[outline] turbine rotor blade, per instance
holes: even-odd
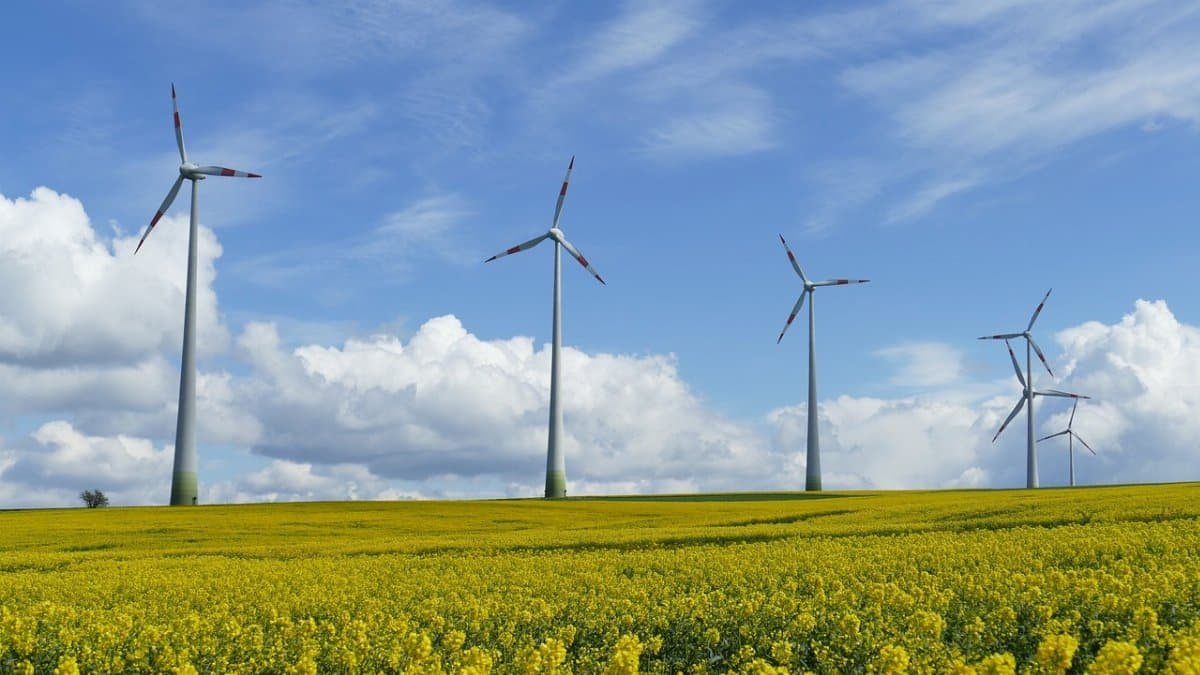
[[[570,177],[573,170],[574,156],[572,156],[557,200],[552,227],[557,229],[559,222],[561,213],[568,189]]]
[[[217,166],[204,166],[193,170],[193,172],[206,175],[235,177],[261,178],[261,175]]]
[[[788,318],[786,323],[777,340],[777,344],[781,343],[782,338],[802,308],[806,297],[810,291],[806,289],[802,292]]]
[[[140,249],[142,245],[150,233],[174,201],[184,180],[184,176],[180,175],[176,180],[169,192],[149,224],[141,238],[135,250],[135,255]]]
[[[1056,433],[1037,439],[1037,442],[1041,442],[1048,439],[1060,436],[1071,433],[1068,429],[1060,432]]]
[[[811,283],[814,287],[831,286],[868,283],[870,279],[834,279]]]
[[[798,263],[793,253],[787,243],[782,234],[779,234],[780,238],[786,250],[789,260],[795,271],[803,281],[807,284],[808,280]]]
[[[1032,336],[1027,333],[1024,336],[1032,347],[1049,374],[1053,377],[1054,375],[1042,351]]]
[[[1071,434],[1073,438],[1080,441],[1093,455],[1098,455],[1079,435],[1072,431]]]
[[[1025,397],[1022,396],[1005,421],[993,437],[992,442],[994,443],[999,436],[1013,419],[1017,416],[1025,404]]]
[[[1007,334],[1002,334],[987,336],[983,336],[976,339],[983,340],[1006,340],[1013,339],[1018,337],[1022,337],[1025,335],[1022,333],[1011,333]]]
[[[529,249],[551,236],[547,233],[518,245],[510,248],[485,260],[484,262],[490,262],[499,258]]]
[[[560,238],[560,242],[565,249],[590,273],[604,286],[606,283],[579,250],[564,238]]]
[[[1078,399],[1076,399],[1073,404],[1072,411],[1069,420],[1067,428],[1069,430],[1072,428],[1073,420],[1075,416],[1078,404]]]
[[[1026,383],[1025,378],[1020,368],[1015,355],[1008,340],[1005,340],[1005,344],[1009,353],[1015,373],[1023,388],[1028,386]]]
[[[1090,399],[1090,397],[1069,392],[1067,392],[1055,389],[1046,389],[1048,390],[1036,391],[1035,394],[1045,396],[1070,398],[1078,400],[1083,399]]]
[[[1027,332],[1031,331],[1036,320],[1042,311],[1045,303],[1052,291],[1052,288],[1047,291],[1044,297],[1035,310],[1031,318],[1026,331]]]
[[[172,82],[171,91],[173,112],[174,126],[178,149],[182,163],[187,163],[187,159],[181,123],[181,119],[178,107],[175,89]]]

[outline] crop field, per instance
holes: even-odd
[[[0,512],[0,672],[209,672],[706,673],[711,672],[1200,673],[1200,484],[1023,491],[971,491],[689,496],[685,498],[534,500],[466,502],[336,503]]]

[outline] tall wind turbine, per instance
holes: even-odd
[[[198,207],[197,202],[197,184],[207,176],[229,176],[259,178],[258,174],[244,172],[218,166],[199,166],[189,161],[185,148],[179,111],[174,86],[171,87],[175,133],[181,164],[178,169],[179,175],[138,243],[135,254],[139,251],[147,237],[174,201],[185,179],[191,181],[191,203],[183,344],[173,472],[170,505],[195,505],[198,499],[197,462],[195,447],[195,323]]]
[[[1078,403],[1078,400],[1074,401],[1067,428],[1063,431],[1049,435],[1037,440],[1040,442],[1052,438],[1064,435],[1068,437],[1069,463],[1070,486],[1075,487],[1075,477],[1073,455],[1073,440],[1079,440],[1089,452],[1095,455],[1097,454],[1077,433],[1073,431],[1072,426]]]
[[[791,264],[805,286],[777,340],[778,344],[803,306],[806,297],[812,296],[809,301],[809,368],[808,393],[806,481],[805,491],[821,491],[820,453],[819,449],[815,352],[815,328],[814,311],[815,289],[819,287],[867,283],[868,279],[840,279],[812,282],[806,277],[782,235],[779,235]]]
[[[551,227],[546,233],[488,258],[485,263],[509,255],[530,249],[547,239],[554,241],[554,261],[552,349],[547,464],[545,482],[545,498],[562,498],[566,496],[566,484],[565,463],[562,451],[561,438],[563,423],[559,387],[560,375],[561,327],[561,287],[560,248],[564,248],[602,284],[606,285],[604,281],[580,251],[568,241],[558,226],[574,162],[573,155],[560,190]]]
[[[980,340],[1004,340],[1007,345],[1008,340],[1020,337],[1026,340],[1026,366],[1027,378],[1021,374],[1010,346],[1009,351],[1024,391],[1022,400],[1009,417],[1009,422],[1024,405],[1028,404],[1027,415],[1027,488],[1037,488],[1039,482],[1036,449],[1034,438],[1034,421],[1031,355],[1031,347],[1036,353],[1047,371],[1053,378],[1053,374],[1043,353],[1037,345],[1031,334],[1032,328],[1052,290],[1050,289],[1036,308],[1025,330],[1021,332],[979,337]],[[1007,420],[1001,429],[1008,424]],[[999,435],[998,431],[993,442]]]

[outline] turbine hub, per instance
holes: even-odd
[[[561,243],[564,238],[563,234],[561,230],[555,227],[550,229],[549,232],[550,237],[556,241]]]
[[[195,170],[199,168],[199,166],[190,162],[185,162],[180,165],[179,172],[183,177],[190,179],[203,179],[203,175],[195,173]]]

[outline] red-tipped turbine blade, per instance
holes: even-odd
[[[871,280],[865,279],[834,279],[816,282],[814,282],[812,286],[835,286],[842,285],[867,283]]]
[[[983,340],[1006,340],[1019,337],[1023,337],[1024,333],[1010,333],[1008,334],[1002,334],[987,336],[983,336],[976,339]]]
[[[179,153],[182,163],[187,163],[187,158],[182,129],[181,120],[176,97],[175,87],[172,82],[171,89],[174,127],[177,143]]]
[[[1015,355],[1008,340],[1005,340],[1005,344],[1007,348],[1017,377],[1023,387],[1027,387],[1025,379]]]
[[[174,201],[181,187],[184,178],[181,174],[176,180],[166,197],[152,219],[141,238],[135,250],[135,255],[139,251],[147,237]]]
[[[806,290],[802,292],[788,318],[786,323],[777,340],[777,344],[780,343],[784,335],[802,308],[809,290]]]
[[[545,234],[508,249],[489,258],[483,262],[490,262],[499,258],[532,248],[545,239],[549,237],[549,234]]]
[[[992,442],[994,443],[998,437],[1022,409],[1025,403],[1025,397],[1022,396],[1005,421],[993,437]]]
[[[568,169],[564,178],[557,201],[553,221],[552,228],[557,228],[558,226],[563,206],[568,189],[571,174],[573,170],[573,166],[575,157],[572,155]]]
[[[571,243],[564,238],[560,242],[565,249],[589,272],[602,284],[606,286],[606,283],[579,250],[574,247]]]
[[[795,271],[802,280],[806,283],[808,283],[807,278],[799,265],[797,260],[787,243],[782,234],[779,235],[779,236],[787,254],[789,260]]]
[[[1048,389],[1037,393],[1041,395],[1045,395],[1070,398],[1078,400],[1089,399],[1091,397],[1055,389]]]
[[[261,178],[261,175],[254,173],[246,172],[218,166],[204,166],[193,170],[197,173],[208,175],[234,177]]]
[[[1046,301],[1052,292],[1052,288],[1047,291],[1044,297],[1035,310],[1033,314],[1026,330],[1027,332],[1032,330],[1033,325],[1043,309]]]
[[[1042,351],[1034,340],[1030,335],[1026,334],[1025,336],[1029,343],[1033,348],[1039,359],[1043,364],[1049,374],[1053,377],[1053,373]]]

